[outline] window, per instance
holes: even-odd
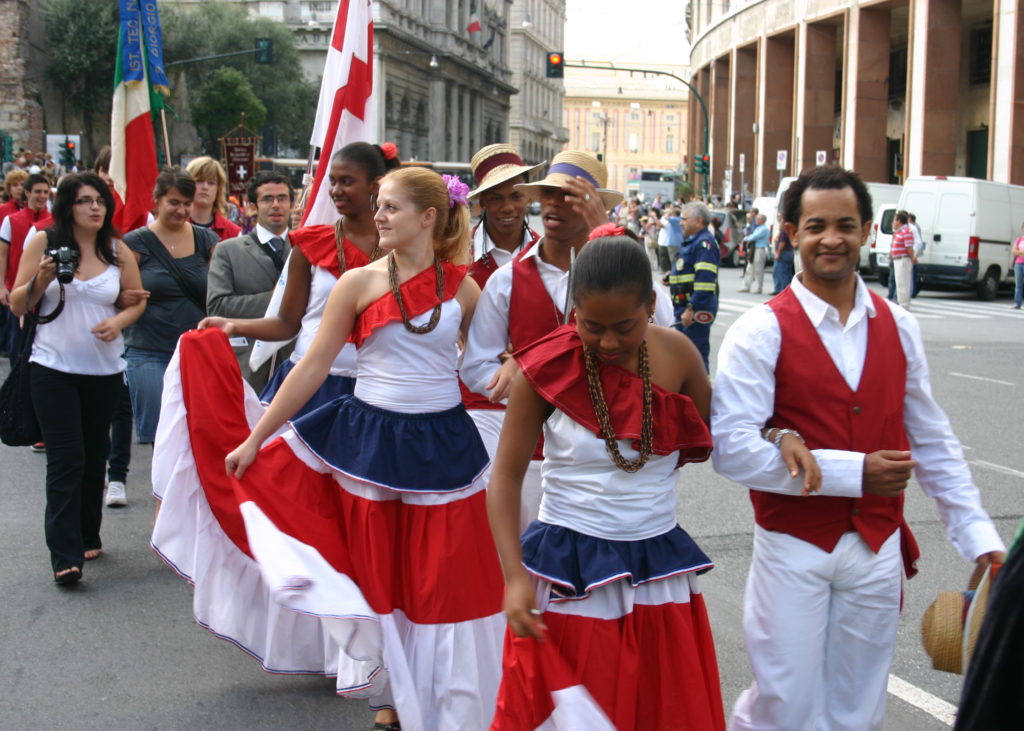
[[[591,133],[591,143],[590,147],[592,151],[598,151],[600,148],[600,133],[596,131]]]
[[[666,116],[666,122],[673,123],[676,121],[676,115],[674,114],[669,114],[667,115]]]
[[[671,135],[667,135],[665,143],[665,151],[667,154],[671,154],[675,152],[675,148],[674,137]]]
[[[988,25],[972,28],[970,32],[969,49],[969,67],[968,76],[970,84],[990,84],[991,72],[992,34],[992,25]]]
[[[640,117],[640,114],[636,112],[632,112],[630,116],[631,121],[639,121]]]
[[[907,48],[903,48],[890,51],[889,68],[889,87],[888,94],[890,102],[897,100],[902,100],[906,94],[907,72]]]
[[[639,148],[639,135],[636,133],[630,133],[628,140],[628,148],[630,152],[636,153]]]
[[[309,2],[309,11],[316,13],[322,12],[329,13],[336,11],[336,2]]]

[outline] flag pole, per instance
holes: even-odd
[[[162,106],[160,110],[160,117],[162,129],[165,155],[165,165],[171,168],[172,164],[170,153],[169,139],[166,116],[166,108]]]

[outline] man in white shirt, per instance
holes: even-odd
[[[920,227],[917,223],[915,214],[908,212],[907,215],[909,224],[913,238],[913,260],[912,273],[911,298],[916,297],[920,290],[920,281],[917,274],[918,263],[922,255],[925,248],[922,233]]]
[[[711,420],[716,471],[750,489],[755,511],[754,549],[744,605],[744,631],[755,682],[735,703],[731,729],[819,729],[863,731],[883,728],[888,673],[895,647],[902,588],[901,562],[910,577],[918,548],[902,516],[903,493],[913,472],[925,493],[935,500],[950,540],[964,558],[981,566],[1003,559],[1004,545],[985,511],[949,421],[932,396],[918,322],[904,310],[869,292],[857,273],[860,250],[872,222],[870,198],[862,181],[853,172],[826,165],[804,174],[789,188],[783,213],[786,229],[803,259],[803,271],[782,294],[744,314],[729,330],[719,353]],[[787,439],[802,439],[812,451],[823,473],[819,492],[803,496],[804,477],[790,474],[775,445]]]
[[[225,240],[215,247],[208,276],[207,303],[209,315],[233,318],[260,318],[264,315],[289,252],[288,229],[291,209],[294,203],[294,192],[287,178],[279,173],[263,171],[250,178],[247,190],[250,215],[255,213],[257,221],[255,228],[250,234]],[[245,338],[233,339],[232,343],[244,377],[257,392],[261,391],[269,378],[271,360],[254,372],[249,367],[249,358],[254,342]]]

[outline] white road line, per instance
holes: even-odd
[[[982,381],[999,385],[1010,386],[1016,386],[1015,383],[1005,381],[986,377],[967,374],[956,372],[949,372],[949,375],[969,379]]]
[[[956,718],[957,707],[890,673],[888,677],[888,693],[923,711],[948,726],[952,727]]]
[[[915,317],[919,319],[944,319],[948,315],[928,314],[922,313],[918,308],[914,308],[909,312]]]
[[[916,303],[911,303],[910,312],[916,315],[922,312],[927,312],[933,317],[937,316],[950,317],[958,317],[966,319],[990,319],[993,315],[980,314],[976,314],[956,309],[930,306],[923,306]]]
[[[922,302],[918,300],[913,302],[911,306],[912,310],[917,309],[946,313],[956,316],[967,317],[971,319],[999,317],[1008,317],[1012,318],[1019,317],[1019,313],[1001,305],[986,306],[963,303],[957,301],[933,302]]]
[[[1020,471],[1012,468],[982,460],[968,460],[968,463],[986,469],[1008,475],[1024,479],[1024,471]]]

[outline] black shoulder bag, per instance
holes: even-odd
[[[42,436],[32,401],[30,384],[29,361],[38,324],[45,324],[56,319],[63,310],[65,302],[65,293],[64,284],[59,285],[60,296],[58,304],[51,314],[43,316],[39,315],[39,305],[25,315],[21,350],[13,357],[11,371],[0,388],[0,441],[9,446],[29,446],[42,441]],[[51,231],[47,231],[48,247],[52,248],[50,237]]]

